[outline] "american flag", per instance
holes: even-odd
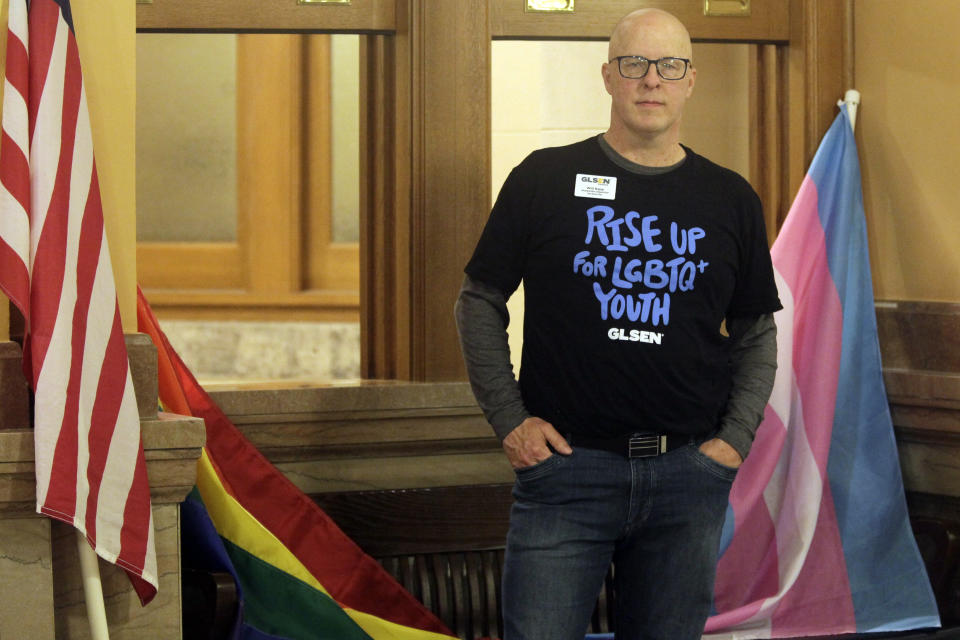
[[[0,286],[25,318],[24,370],[35,393],[34,425],[38,512],[76,526],[102,558],[126,570],[142,603],[147,604],[157,592],[157,573],[150,497],[138,415],[106,240],[83,81],[69,0],[10,0],[0,160]]]

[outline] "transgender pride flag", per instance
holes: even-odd
[[[857,151],[845,105],[823,140],[771,252],[783,309],[775,315],[778,331],[778,369],[774,389],[750,456],[745,462],[732,489],[715,593],[715,615],[708,621],[706,633],[727,638],[767,638],[895,630],[940,626],[935,600],[909,524],[894,435],[882,378]]]

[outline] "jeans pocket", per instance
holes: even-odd
[[[550,473],[562,463],[563,456],[555,453],[547,458],[533,465],[514,469],[515,474],[518,481],[528,481],[542,477]]]
[[[730,467],[717,461],[703,453],[696,444],[691,444],[687,448],[692,459],[703,469],[719,479],[732,483],[738,472],[738,468]]]

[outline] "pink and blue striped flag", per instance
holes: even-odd
[[[733,485],[715,592],[715,614],[708,622],[706,632],[729,638],[767,638],[901,630],[940,626],[935,600],[910,527],[890,413],[883,384],[857,150],[845,105],[822,141],[771,252],[783,309],[775,315],[778,328],[778,369],[775,385],[752,451]]]

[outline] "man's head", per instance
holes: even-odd
[[[691,61],[681,79],[664,79],[661,75],[673,76],[665,61],[659,73],[654,61],[663,58],[692,59],[692,48],[689,34],[681,22],[671,14],[657,9],[642,9],[631,13],[620,20],[611,35],[608,52],[608,61],[601,67],[606,89],[612,97],[610,135],[621,140],[674,144],[679,141],[679,126],[684,104],[693,91],[696,73]],[[639,78],[624,78],[618,58],[622,56],[639,56],[651,61],[645,75]],[[628,58],[623,62],[627,75],[636,75],[636,69],[644,63],[635,58]],[[678,64],[682,66],[683,62],[671,61],[671,66]]]

